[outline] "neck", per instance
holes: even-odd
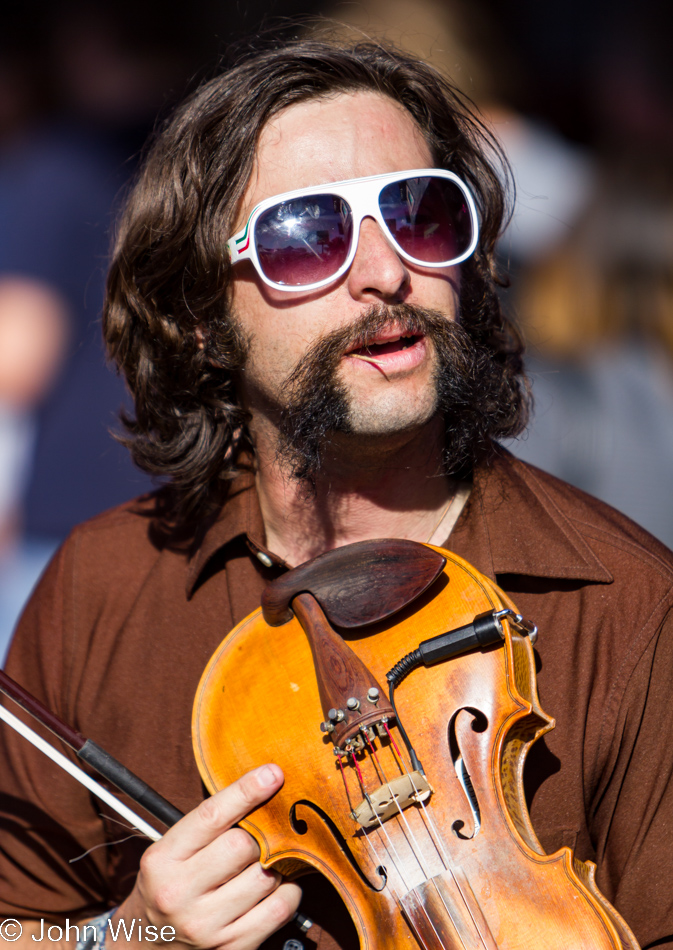
[[[277,457],[275,439],[265,438],[263,432],[255,432],[256,480],[268,547],[293,567],[328,550],[361,540],[391,537],[438,543],[445,541],[465,499],[463,491],[456,497],[457,483],[441,474],[442,419],[435,419],[414,434],[374,439],[343,437],[334,440],[324,458],[313,490],[294,479]]]

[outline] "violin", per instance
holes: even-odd
[[[204,783],[212,794],[271,758],[285,770],[285,784],[274,797],[240,823],[259,843],[262,864],[293,878],[312,870],[323,874],[338,891],[356,927],[363,950],[415,948],[441,950],[639,950],[634,935],[595,885],[595,864],[577,860],[568,847],[546,855],[532,828],[523,793],[523,768],[529,747],[555,725],[539,704],[532,642],[535,632],[503,591],[462,559],[443,549],[407,541],[366,541],[329,552],[275,580],[264,592],[262,606],[234,628],[211,658],[196,692],[193,715],[193,748]]]

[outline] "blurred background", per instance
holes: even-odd
[[[527,435],[511,447],[514,452],[616,506],[673,547],[673,269],[673,71],[665,3],[589,0],[540,5],[539,0],[355,0],[327,3],[286,0],[192,0],[188,5],[150,0],[54,0],[43,2],[5,0],[0,38],[0,662],[21,606],[51,554],[75,523],[152,487],[109,435],[126,398],[122,382],[106,367],[100,337],[100,310],[114,215],[156,120],[256,35],[292,37],[337,23],[357,37],[386,36],[439,66],[475,101],[510,157],[519,194],[513,218],[500,244],[501,263],[512,279],[503,299],[528,339],[536,411]]]

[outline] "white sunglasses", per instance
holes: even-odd
[[[249,259],[263,281],[272,288],[288,292],[315,290],[339,279],[351,267],[357,248],[361,222],[368,215],[376,220],[390,242],[404,260],[426,267],[444,267],[462,262],[474,252],[478,239],[478,218],[474,200],[467,186],[451,171],[425,168],[372,176],[300,189],[265,199],[253,209],[244,228],[226,242],[232,264]]]

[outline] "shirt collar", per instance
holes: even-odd
[[[475,470],[473,491],[467,506],[453,533],[449,547],[455,538],[456,546],[467,547],[478,569],[495,579],[498,574],[512,574],[536,577],[610,583],[613,576],[594,552],[573,522],[572,517],[589,504],[573,492],[561,510],[560,502],[568,488],[544,473],[517,460],[504,449],[501,453],[490,465]]]
[[[612,575],[592,550],[557,501],[559,492],[548,491],[549,477],[503,451],[491,464],[475,470],[473,491],[448,544],[474,563],[481,572],[495,579],[498,573],[608,583],[612,581]],[[266,547],[264,528],[252,471],[243,471],[232,483],[226,502],[217,518],[193,549],[188,562],[187,577],[187,597],[191,596],[202,572],[214,554],[237,538],[243,539],[252,554],[266,566],[286,567],[285,562]]]
[[[257,557],[264,566],[286,567],[285,562],[266,547],[264,526],[255,487],[254,473],[244,469],[233,481],[228,492],[226,501],[217,518],[194,545],[188,560],[186,590],[188,598],[192,595],[203,571],[212,557],[225,546],[237,539],[242,539],[247,545],[252,555]]]

